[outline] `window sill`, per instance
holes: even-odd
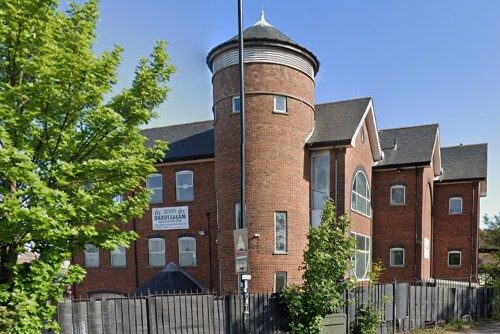
[[[275,110],[271,113],[276,114],[285,115],[289,115],[289,113],[287,112],[277,111]]]
[[[406,265],[390,265],[389,268],[398,269],[402,269],[406,268]]]
[[[287,252],[279,252],[275,251],[274,250],[273,255],[289,255],[289,253]]]
[[[463,266],[459,265],[448,265],[448,268],[457,269],[461,268]]]
[[[406,206],[406,203],[396,204],[398,203],[390,203],[389,206],[392,207],[397,207]]]
[[[195,268],[198,266],[196,265],[190,266],[186,265],[179,265],[180,268]]]
[[[185,201],[176,200],[175,203],[191,203],[195,201],[194,199],[190,200],[183,200]]]
[[[450,216],[458,216],[463,214],[463,212],[459,212],[461,213],[449,213]]]
[[[89,269],[98,269],[102,267],[100,266],[84,266],[84,268]]]

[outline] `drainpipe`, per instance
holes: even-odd
[[[470,235],[470,265],[470,282],[472,282],[473,274],[473,260],[474,246],[473,231],[475,212],[476,212],[475,207],[475,188],[477,187],[477,183],[475,180],[472,184],[472,205],[471,214]]]
[[[417,216],[418,210],[418,168],[419,167],[415,166],[415,208],[414,212],[415,216],[415,231],[414,262],[414,275],[415,281],[417,278],[417,259],[418,239],[418,214]]]
[[[335,170],[335,183],[334,188],[335,186],[334,193],[334,197],[336,218],[338,218],[338,195],[337,197],[338,189],[338,162],[337,149],[336,151],[334,147],[333,153],[335,154],[334,166]]]
[[[430,270],[431,270],[430,275],[431,278],[434,278],[434,234],[434,223],[435,225],[434,218],[434,200],[432,183],[428,181],[428,185],[431,198],[431,238],[430,243],[431,247],[430,254],[430,259],[431,263]]]
[[[210,217],[210,212],[207,211],[206,213],[207,219],[207,225],[208,239],[209,247],[208,251],[209,255],[209,280],[210,290],[212,293],[213,289],[213,285],[212,268],[212,253],[211,236]]]

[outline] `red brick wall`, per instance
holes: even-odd
[[[420,204],[421,206],[421,236],[420,240],[421,244],[421,253],[420,278],[427,278],[431,277],[432,242],[432,202],[434,182],[434,172],[431,166],[423,168],[423,174],[421,179],[422,199]],[[429,239],[429,257],[425,259],[425,239]]]
[[[466,182],[462,183],[437,183],[435,187],[435,210],[434,233],[434,274],[436,278],[450,279],[467,279],[471,275],[474,280],[477,279],[477,263],[478,252],[477,247],[480,205],[479,186],[477,182]],[[449,215],[449,197],[463,197],[463,214],[455,215]],[[448,251],[457,250],[462,252],[462,264],[459,268],[448,267]]]
[[[271,290],[274,286],[274,271],[287,271],[289,283],[298,283],[301,279],[299,268],[306,243],[306,236],[309,229],[309,153],[304,150],[305,139],[312,132],[314,121],[314,82],[303,73],[288,67],[272,64],[247,64],[245,70],[246,110],[247,133],[246,144],[247,222],[249,234],[251,290],[256,291]],[[233,230],[235,226],[234,217],[234,203],[239,201],[239,126],[239,114],[231,114],[231,98],[238,94],[238,74],[236,66],[231,66],[215,74],[213,79],[215,108],[217,112],[217,120],[215,124],[215,182],[220,198],[220,220],[221,230],[218,244],[223,282],[223,290],[232,291],[236,289],[236,276],[234,267]],[[274,254],[274,211],[288,211],[288,254],[282,255]],[[273,114],[273,95],[287,95],[288,115]]]
[[[361,130],[355,138],[355,148],[346,148],[345,159],[345,179],[344,177],[345,187],[344,207],[346,213],[350,214],[352,221],[352,231],[361,234],[368,236],[372,236],[372,219],[351,209],[351,194],[354,177],[358,170],[362,170],[368,179],[368,183],[372,186],[372,173],[373,157],[371,149],[366,120],[363,125],[365,141],[361,141]]]
[[[373,240],[374,260],[383,262],[385,269],[382,275],[382,281],[403,280],[411,280],[422,277],[423,240],[422,233],[422,209],[428,222],[429,202],[422,203],[423,174],[428,175],[430,167],[416,169],[412,168],[401,169],[379,170],[374,171],[373,191],[374,195],[372,199],[374,211],[373,221],[374,227]],[[406,185],[406,198],[405,205],[390,205],[390,187],[400,184]],[[403,247],[405,251],[405,267],[390,267],[390,249],[394,247]],[[418,246],[415,242],[415,234],[418,234]],[[429,237],[427,226],[424,233]]]
[[[178,237],[185,236],[192,236],[196,238],[197,256],[197,266],[181,268],[191,275],[206,287],[210,289],[208,245],[208,236],[200,236],[198,231],[205,229],[207,232],[207,212],[209,212],[212,235],[213,268],[212,287],[218,290],[218,277],[216,239],[216,212],[214,178],[214,161],[196,163],[167,165],[158,165],[158,169],[163,175],[163,204],[153,204],[152,207],[177,206],[189,206],[189,230],[152,231],[151,209],[147,210],[142,218],[136,220],[136,230],[140,237],[136,242],[131,244],[126,254],[127,264],[126,268],[118,268],[110,267],[110,251],[100,250],[100,268],[86,268],[87,276],[83,282],[75,288],[75,295],[84,295],[88,293],[99,291],[113,291],[127,293],[135,289],[136,285],[135,249],[137,246],[137,256],[139,285],[146,282],[162,269],[157,267],[152,268],[148,266],[149,261],[148,246],[148,236],[160,236],[165,238],[166,252],[166,263],[173,262],[178,265]],[[193,170],[194,190],[194,202],[176,202],[175,172],[182,170]],[[76,254],[74,262],[84,265],[84,254]],[[134,229],[131,221],[123,228],[127,230]]]

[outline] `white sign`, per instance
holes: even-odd
[[[236,273],[244,273],[248,272],[248,257],[245,255],[241,256],[236,256],[235,259],[235,265]]]
[[[430,259],[430,240],[428,238],[424,238],[424,258],[426,259]]]
[[[180,207],[174,207],[152,208],[152,230],[168,230],[189,229],[189,219],[188,206],[182,206]]]

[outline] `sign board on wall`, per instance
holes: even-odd
[[[182,206],[180,207],[174,207],[152,208],[152,230],[168,230],[189,229],[189,217],[188,206]]]

